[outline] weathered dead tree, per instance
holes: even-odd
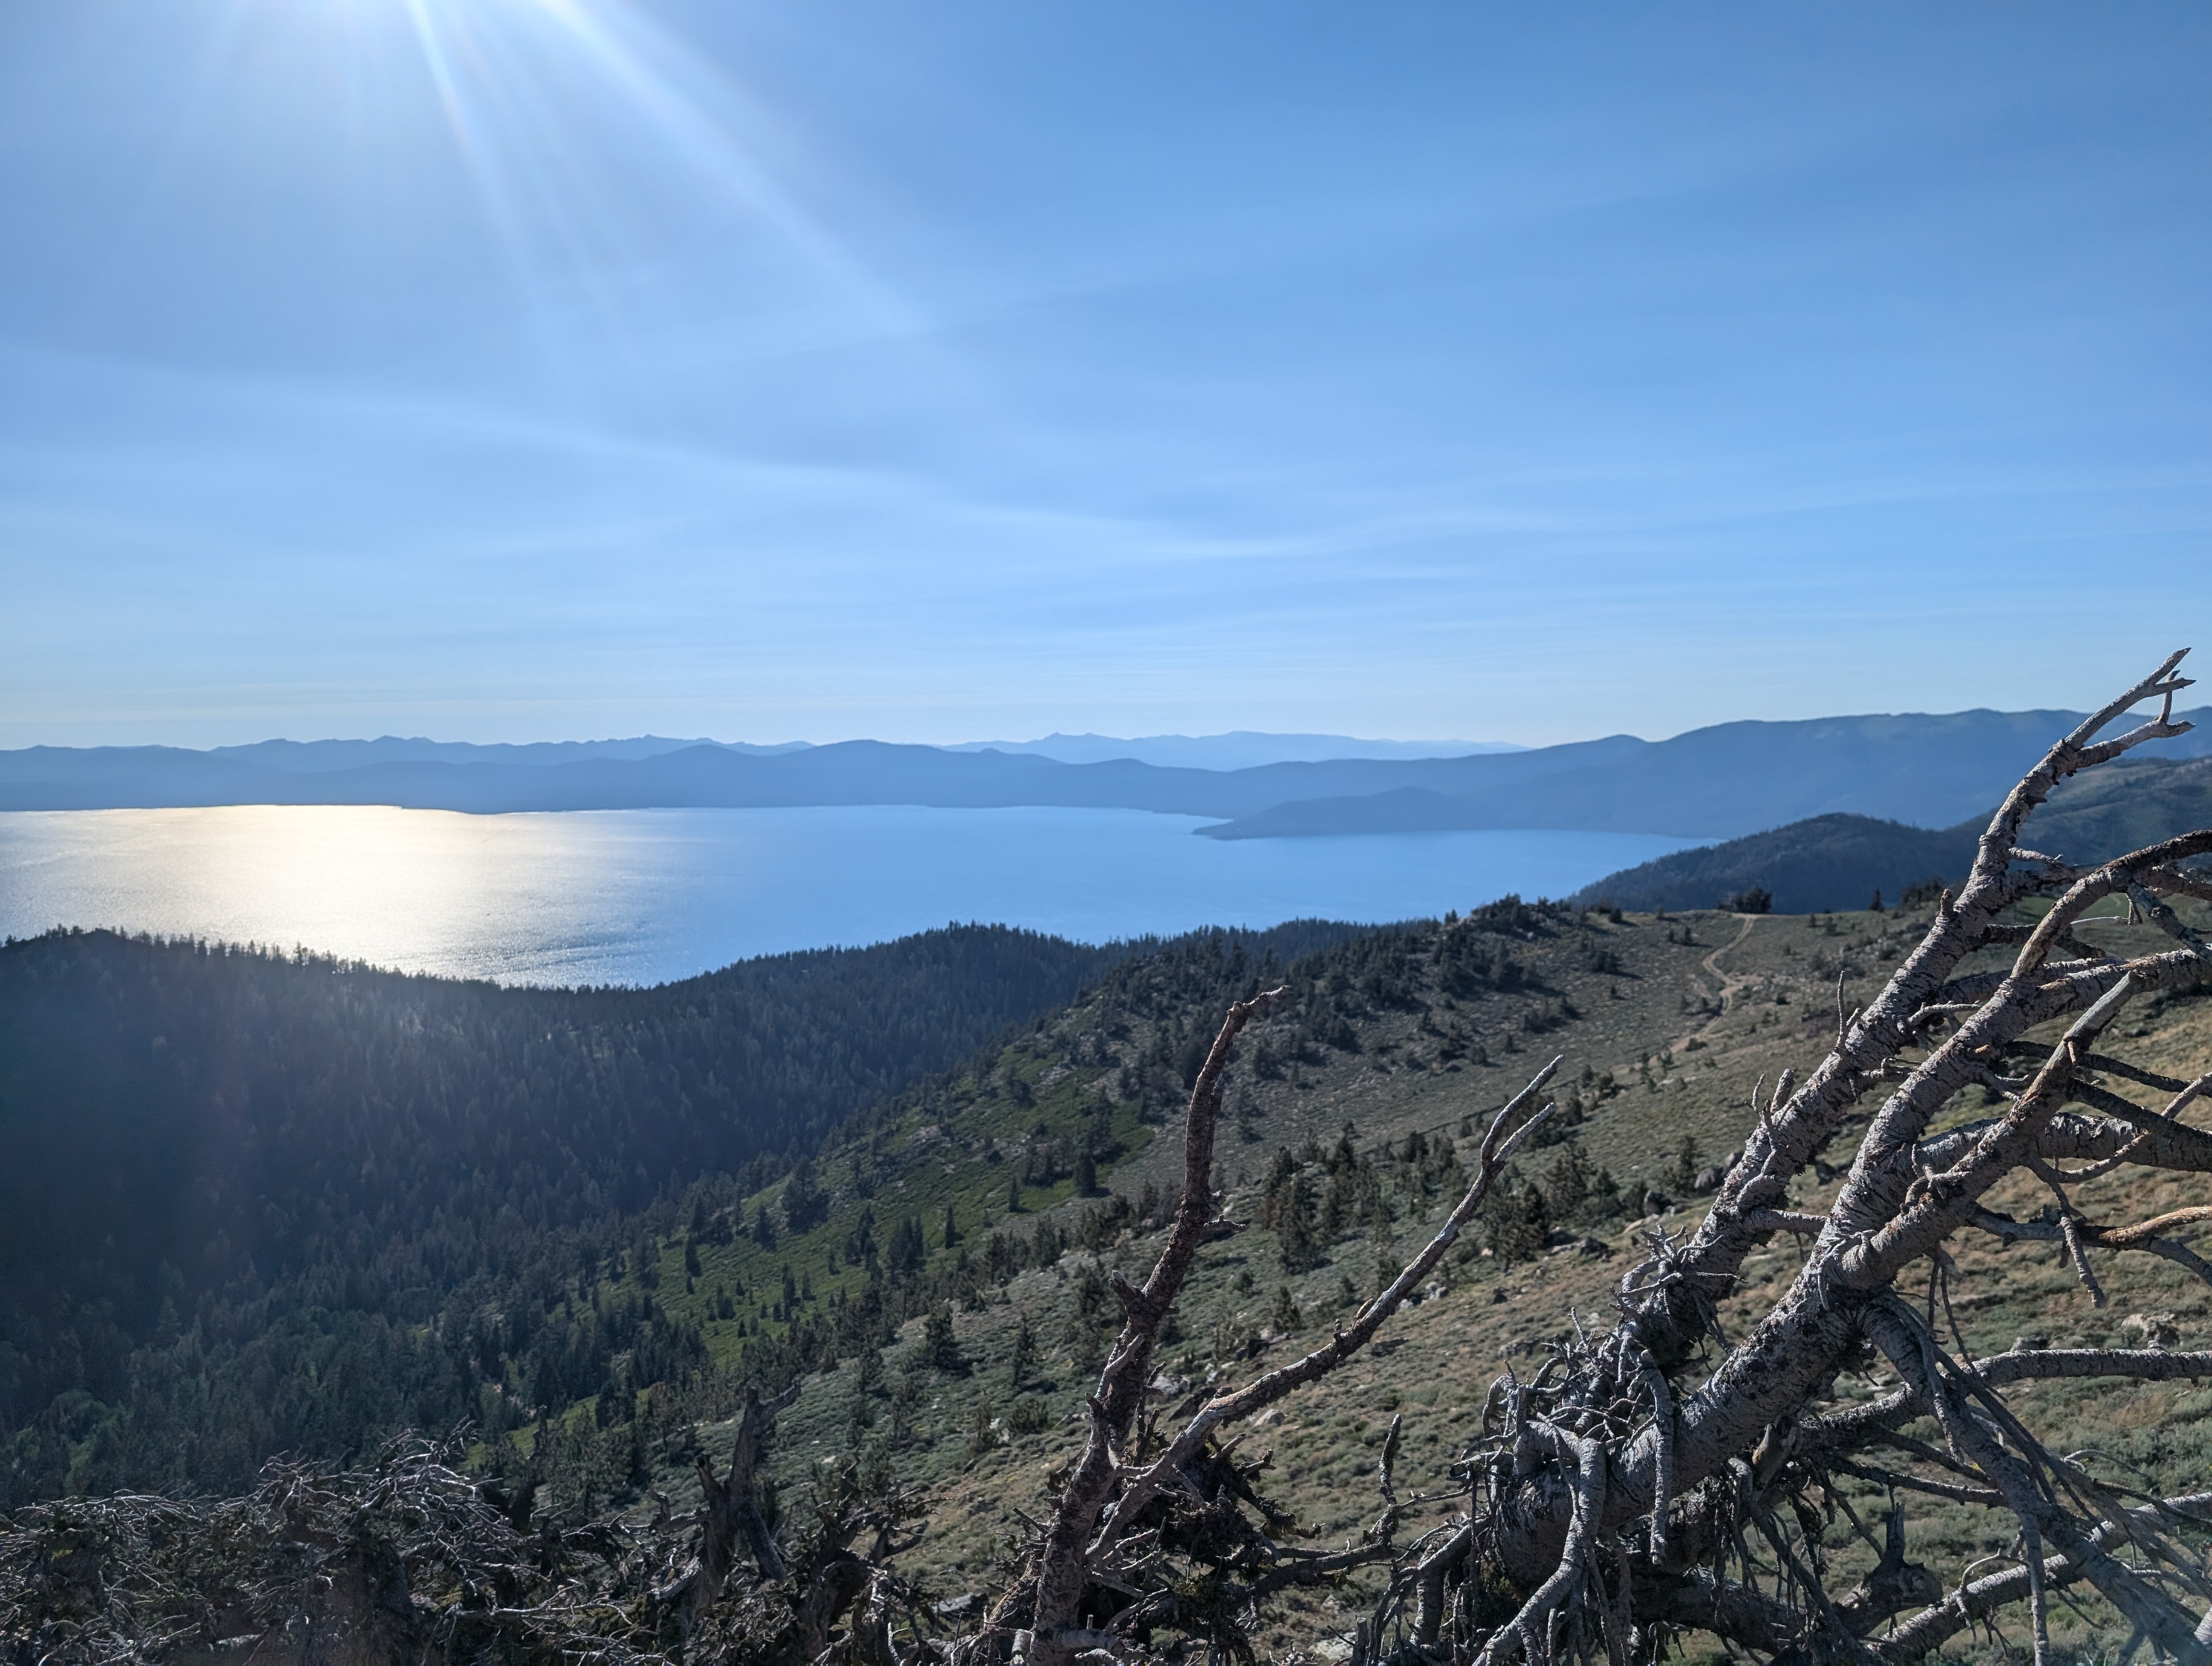
[[[674,1584],[659,1594],[680,1636],[689,1638],[705,1613],[721,1598],[741,1546],[750,1554],[763,1578],[776,1582],[788,1577],[788,1567],[763,1518],[757,1496],[756,1480],[775,1419],[799,1399],[799,1385],[796,1381],[774,1397],[763,1400],[755,1387],[746,1390],[727,1477],[717,1477],[711,1459],[702,1453],[694,1459],[702,1495],[697,1515],[700,1539],[697,1558]]]
[[[702,1465],[707,1494],[698,1512],[641,1522],[532,1513],[498,1487],[458,1473],[459,1444],[398,1441],[369,1469],[341,1472],[287,1461],[270,1464],[253,1494],[222,1503],[126,1496],[36,1504],[0,1521],[0,1658],[17,1666],[141,1661],[191,1666],[281,1657],[317,1666],[457,1666],[496,1659],[511,1666],[674,1666],[682,1662],[743,1662],[750,1666],[899,1666],[894,1622],[918,1638],[927,1614],[892,1563],[917,1543],[921,1497],[846,1463],[813,1487],[811,1522],[793,1524],[783,1544],[770,1535],[754,1501],[753,1481],[774,1415],[797,1397],[789,1390],[768,1402],[749,1394],[726,1478]]]
[[[1917,1661],[2009,1604],[2026,1604],[2038,1662],[2047,1657],[2049,1602],[2067,1585],[2093,1586],[2159,1658],[2212,1666],[2212,1587],[2185,1537],[2212,1526],[2207,1495],[2155,1498],[2045,1448],[2007,1403],[2005,1386],[2056,1378],[2212,1376],[2212,1353],[2028,1348],[1976,1360],[1949,1316],[1950,1241],[1965,1231],[2047,1240],[2071,1258],[2090,1301],[2105,1300],[2090,1252],[2158,1255],[2212,1282],[2212,1269],[2184,1240],[2212,1219],[2200,1207],[2130,1224],[2089,1219],[2074,1201],[2079,1183],[2125,1168],[2212,1173],[2212,1136],[2180,1119],[2212,1079],[2177,1080],[2098,1050],[2130,1000],[2193,987],[2212,973],[2212,952],[2166,899],[2212,899],[2212,876],[2185,865],[2212,851],[2212,829],[2183,835],[2087,870],[2023,845],[2024,824],[2062,779],[2189,727],[2171,720],[2179,653],[2057,744],[2011,793],[1982,837],[1971,874],[1870,1006],[1843,1018],[1832,1051],[1803,1080],[1757,1097],[1759,1122],[1701,1225],[1684,1242],[1653,1231],[1650,1256],[1626,1276],[1613,1330],[1562,1347],[1534,1379],[1493,1385],[1455,1519],[1402,1544],[1389,1441],[1378,1476],[1384,1505],[1364,1541],[1327,1556],[1274,1543],[1275,1517],[1234,1452],[1236,1424],[1336,1368],[1367,1342],[1450,1245],[1526,1130],[1549,1067],[1491,1125],[1467,1195],[1402,1274],[1318,1350],[1205,1404],[1171,1436],[1151,1428],[1143,1404],[1154,1341],[1201,1244],[1223,1231],[1208,1186],[1224,1070],[1237,1034],[1279,991],[1233,1006],[1190,1095],[1182,1202],[1146,1286],[1115,1283],[1127,1317],[1091,1402],[1088,1440],[1021,1578],[961,1654],[1048,1666],[1132,1657],[1161,1629],[1237,1654],[1271,1592],[1365,1566],[1382,1573],[1382,1599],[1358,1633],[1354,1661],[1656,1660],[1676,1631],[1696,1628],[1769,1662]],[[1844,1477],[1992,1511],[2014,1541],[2011,1566],[1948,1589],[1910,1559],[1905,1515],[1893,1509],[1876,1541],[1838,1484]],[[1780,1232],[1806,1246],[1802,1273],[1740,1341],[1721,1336],[1717,1311],[1751,1253]],[[2166,952],[2121,958],[2075,935],[2088,909],[2113,897],[2172,939]],[[1837,1196],[1823,1214],[1792,1208],[1790,1189],[1880,1095]],[[1831,1593],[1824,1581],[1838,1515],[1880,1559],[1853,1590]],[[2056,1200],[2040,1220],[2014,1220],[1987,1207],[1993,1187],[2026,1174]],[[1937,1114],[1967,1088],[2001,1096],[2003,1115],[1934,1134]],[[1839,1371],[1885,1360],[1896,1386],[1870,1403],[1836,1394]],[[2160,714],[2108,740],[2097,738],[2136,705],[2156,698]]]

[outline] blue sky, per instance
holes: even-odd
[[[1436,6],[616,3],[616,0],[81,0],[0,10],[0,745],[401,733],[514,740],[654,731],[764,740],[1277,728],[1545,741],[1760,715],[2091,703],[2212,619],[2212,13],[2197,6]]]

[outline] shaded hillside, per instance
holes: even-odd
[[[284,1438],[305,1438],[281,1403],[329,1363],[342,1334],[366,1350],[389,1339],[343,1314],[417,1325],[470,1280],[512,1280],[705,1172],[781,1166],[857,1105],[896,1091],[1074,990],[1126,953],[994,927],[933,932],[874,948],[775,956],[659,989],[529,990],[411,977],[337,963],[82,933],[58,933],[0,947],[0,1432],[33,1424],[70,1395],[111,1407],[130,1399],[140,1347],[185,1341],[199,1353],[198,1393],[289,1324],[290,1344],[252,1363]],[[390,1386],[372,1371],[357,1390],[373,1399]],[[102,1414],[83,1404],[70,1416],[90,1426]]]
[[[1584,906],[1607,903],[1640,911],[1706,909],[1762,891],[1773,911],[1794,914],[1866,908],[1875,895],[1894,902],[1909,887],[1933,879],[1955,884],[1972,862],[1978,824],[1937,831],[1852,815],[1833,813],[1717,845],[1678,852],[1595,881],[1574,898]]]
[[[1934,830],[1838,813],[1813,818],[1705,848],[1679,852],[1606,877],[1576,895],[1584,906],[1603,901],[1637,910],[1706,909],[1758,890],[1766,891],[1774,911],[1793,913],[1864,909],[1876,892],[1894,903],[1910,885],[1958,882],[1968,869],[1986,817],[1976,817],[1949,829]],[[2093,864],[2191,828],[2212,824],[2212,758],[2126,760],[2062,783],[2034,823],[2037,846],[2079,866]]]
[[[0,946],[0,1455],[8,1495],[137,1481],[202,1487],[240,1479],[276,1449],[339,1456],[407,1423],[441,1427],[483,1413],[475,1385],[507,1375],[557,1406],[595,1391],[618,1352],[655,1377],[682,1381],[705,1357],[696,1330],[643,1298],[604,1311],[563,1297],[578,1272],[621,1265],[641,1217],[709,1177],[740,1192],[773,1182],[860,1106],[888,1101],[1093,981],[1129,954],[1167,952],[1153,943],[1093,947],[1002,927],[966,926],[866,949],[773,956],[656,989],[538,990],[399,976],[325,960],[69,932]],[[1303,951],[1352,929],[1296,924],[1237,940]]]

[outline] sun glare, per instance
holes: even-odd
[[[818,184],[824,169],[757,95],[662,27],[614,0],[394,0],[404,13],[455,148],[510,258],[528,268],[544,262],[548,241],[570,257],[622,256],[629,198],[635,193],[671,193],[696,206],[696,220],[731,222],[753,246],[797,264],[814,288],[827,289],[881,328],[900,328],[907,312],[807,201],[808,181]]]

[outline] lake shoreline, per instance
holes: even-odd
[[[1089,943],[1175,933],[1203,926],[1265,927],[1302,917],[1380,922],[1468,909],[1506,892],[1564,897],[1606,874],[1702,842],[1653,836],[1549,830],[1363,835],[1322,840],[1225,842],[1188,836],[1212,819],[1128,810],[866,807],[529,812],[496,817],[374,806],[262,806],[0,812],[0,935],[30,936],[62,925],[307,950],[397,970],[549,987],[665,983],[763,954],[882,942],[953,922],[1003,923]]]

